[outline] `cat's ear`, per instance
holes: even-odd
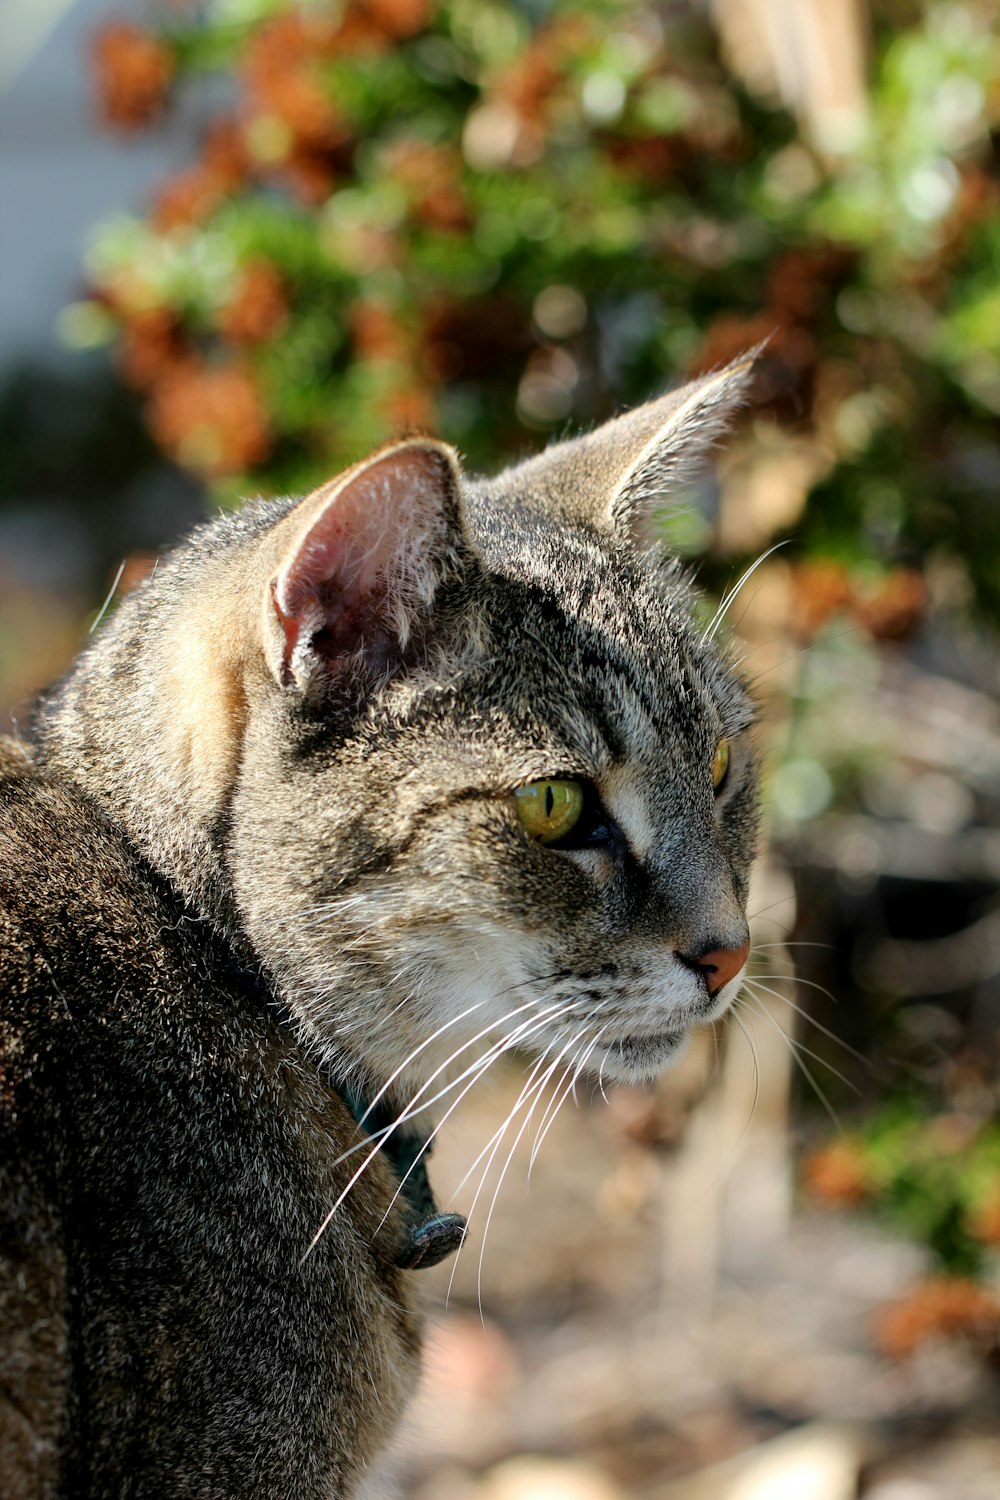
[[[308,496],[277,528],[287,538],[278,569],[270,582],[265,601],[265,650],[273,674],[283,686],[294,686],[309,694],[348,662],[367,667],[373,676],[384,678],[396,671],[426,626],[441,583],[459,573],[467,559],[459,505],[459,470],[453,449],[432,439],[419,438],[393,444]]]
[[[552,513],[645,540],[651,515],[657,503],[676,489],[703,464],[709,450],[725,430],[737,408],[745,402],[760,346],[722,369],[695,380],[606,423],[589,434],[554,445],[511,472],[511,482],[535,498]]]

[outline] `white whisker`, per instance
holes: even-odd
[[[704,642],[713,640],[726,614],[747,582],[764,562],[787,543],[782,539],[758,557],[745,571],[737,582],[723,597],[711,621],[702,636]]]
[[[767,984],[757,975],[744,980],[744,984],[751,989],[757,987],[787,1005],[807,1022],[865,1066],[869,1066],[869,1061],[865,1056],[812,1016],[789,996]],[[803,983],[797,976],[794,983]],[[780,979],[786,976],[773,976]]]
[[[861,1090],[826,1059],[798,1039],[786,1032],[758,999],[752,996],[751,998],[757,1001],[755,1008],[760,1015],[769,1022],[786,1041],[794,1053],[806,1055],[825,1068],[851,1091],[860,1095]]]
[[[429,1107],[433,1101],[424,1102],[417,1110],[413,1106],[441,1072],[463,1051],[501,1024],[522,1013],[536,1002],[531,1000],[479,1032],[474,1038],[466,1042],[432,1073],[392,1124],[368,1138],[374,1140],[377,1133],[379,1138],[370,1154],[356,1170],[337,1198],[320,1225],[303,1255],[303,1261],[312,1252],[339,1207],[381,1148],[385,1140],[409,1120]],[[487,1050],[486,1068],[504,1051],[508,1050],[525,1030],[536,1024],[544,1024],[552,1011],[560,1009],[558,1005],[545,1008],[526,1023],[522,1023]],[[466,1078],[470,1073],[474,1073],[473,1084],[481,1074],[476,1072],[483,1062],[482,1056],[476,1063],[467,1068],[441,1092],[448,1093]],[[331,1165],[335,1166],[357,1149],[356,1145]],[[384,1092],[384,1087],[375,1098],[380,1098]]]
[[[523,1090],[518,1103],[508,1114],[504,1122],[492,1139],[492,1149],[483,1171],[467,1216],[467,1221],[471,1222],[497,1152],[524,1096]],[[542,1095],[546,1083],[567,1049],[575,1044],[584,1034],[584,1027],[561,1048],[554,1061],[550,1065],[536,1090],[536,1097],[527,1118],[530,1119],[538,1100]],[[447,1295],[449,1299],[460,1259],[463,1242],[452,1268]],[[480,1298],[480,1311],[482,1315],[481,1296]],[[483,1151],[477,1161],[482,1159]]]
[[[539,1071],[543,1066],[554,1043],[553,1041],[538,1057],[517,1099],[502,1123],[495,1131],[470,1165],[459,1182],[452,1191],[452,1200],[457,1196],[493,1145],[505,1132],[511,1120],[530,1094],[544,1088],[551,1074],[551,1067],[544,1077],[536,1084],[534,1083]],[[552,1067],[558,1064],[558,1058]]]
[[[544,1118],[534,1141],[529,1162],[529,1176],[541,1146],[564,1102],[569,1093],[574,1090],[577,1079],[591,1054],[607,1027],[608,1022],[596,1034],[586,1049],[571,1076],[569,1083],[546,1122]]]
[[[801,1051],[810,1051],[799,1044],[789,1047],[792,1057],[817,1096],[838,1132],[843,1133],[843,1124],[811,1070],[800,1055]],[[782,1029],[771,1015],[763,1009],[758,1009],[758,1013],[790,1043],[792,1039]],[[836,1069],[831,1068],[838,1078],[843,1078]]]
[[[482,1318],[482,1276],[489,1231],[493,1215],[503,1183],[519,1143],[527,1130],[544,1088],[545,1078],[536,1091],[534,1100],[519,1128],[498,1179],[489,1207],[484,1225],[477,1271],[477,1300]],[[508,1124],[513,1118],[515,1111],[508,1117]],[[493,1159],[491,1154],[490,1165]]]
[[[511,1046],[511,1038],[504,1038],[503,1046],[497,1045],[487,1050],[480,1060],[483,1064],[456,1098],[422,1144],[396,1189],[380,1223],[384,1223],[411,1173],[428,1150],[439,1131],[470,1090],[478,1083],[492,1065]],[[553,1021],[572,1010],[579,1002],[573,1002],[554,1014],[546,1013],[519,1028],[512,1035],[517,1043],[521,1043]],[[459,1082],[466,1076],[465,1072],[455,1083]],[[411,1118],[405,1114],[400,1119]],[[456,1085],[450,1085],[448,1091]],[[421,1106],[421,1113],[425,1106]]]
[[[107,595],[88,630],[88,634],[93,634],[100,624],[110,606],[119,585],[127,564],[127,559],[123,559],[119,566]]]

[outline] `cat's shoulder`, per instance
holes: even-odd
[[[32,764],[28,752],[15,753],[7,743],[0,751],[0,995],[4,1016],[0,1053],[22,1055],[32,1042],[45,1052],[61,1033],[72,996],[85,1005],[88,1018],[109,1006],[114,995],[135,1006],[173,977],[181,984],[201,966],[195,941],[176,930],[178,902],[117,825],[73,782]]]
[[[28,922],[54,916],[68,932],[92,916],[106,922],[120,907],[120,916],[134,919],[136,903],[148,905],[153,894],[141,860],[95,803],[70,781],[35,767],[28,751],[9,741],[0,741],[0,908],[10,918]]]

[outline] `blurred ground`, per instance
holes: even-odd
[[[628,1089],[609,1092],[609,1104],[582,1088],[577,1108],[569,1100],[543,1144],[525,1193],[533,1126],[521,1138],[491,1223],[481,1279],[481,1314],[477,1289],[483,1228],[493,1186],[480,1197],[447,1307],[448,1265],[428,1274],[432,1326],[422,1391],[375,1492],[397,1500],[610,1500],[631,1495],[646,1500],[847,1500],[998,1500],[1000,1490],[997,1378],[970,1349],[928,1345],[912,1361],[893,1363],[878,1352],[871,1333],[878,1308],[908,1287],[923,1268],[922,1251],[858,1218],[802,1211],[786,1226],[757,1224],[745,1235],[731,1216],[715,1275],[694,1294],[686,1277],[673,1275],[687,1145],[646,1143],[635,1137],[651,1127],[650,1101]],[[432,1172],[441,1203],[515,1102],[523,1080],[514,1063],[441,1137]],[[744,1162],[738,1149],[718,1180],[703,1182],[703,1193],[738,1200]],[[664,1083],[654,1101],[660,1121],[678,1116],[689,1080]],[[454,1203],[468,1213],[474,1195],[476,1174]]]

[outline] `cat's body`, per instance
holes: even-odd
[[[400,1228],[393,1218],[377,1233],[396,1183],[386,1162],[377,1158],[306,1262],[302,1252],[351,1170],[335,1160],[358,1132],[341,1098],[301,1056],[217,943],[98,813],[69,788],[30,777],[3,787],[2,864],[13,858],[36,897],[19,918],[1,915],[5,1024],[18,1039],[4,1061],[9,1088],[0,1209],[3,1299],[0,1303],[0,1492],[8,1500],[39,1496],[325,1496],[350,1491],[416,1379],[418,1333],[407,1274],[393,1264]]]
[[[203,529],[130,600],[39,714],[34,762],[0,756],[1,1129],[0,1462],[12,1500],[64,1497],[347,1497],[390,1430],[417,1373],[413,1214],[390,1162],[371,1154],[344,1098],[359,1096],[403,1119],[396,1138],[420,1129],[502,1048],[519,1044],[544,1058],[540,1083],[585,1066],[607,1077],[653,1076],[676,1054],[689,1027],[732,1001],[747,953],[744,901],[756,819],[749,700],[712,643],[693,628],[688,585],[637,537],[642,508],[710,438],[744,386],[744,369],[727,371],[488,482],[462,481],[447,450],[428,439],[396,444],[302,502],[262,505]],[[563,831],[552,820],[559,797],[572,809]]]

